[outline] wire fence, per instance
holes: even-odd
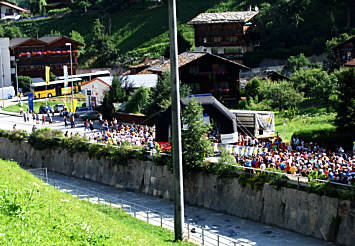
[[[130,201],[124,200],[114,196],[106,194],[102,194],[92,189],[74,185],[63,181],[49,180],[47,168],[38,168],[34,169],[29,169],[27,170],[38,178],[51,185],[62,192],[68,193],[81,200],[85,200],[92,203],[102,205],[98,208],[102,210],[115,209],[121,209],[133,217],[141,220],[153,225],[162,227],[171,231],[174,231],[174,216],[171,214],[164,213],[160,211],[149,208]],[[184,224],[185,237],[187,240],[200,245],[213,246],[231,246],[248,245],[244,238],[235,240],[218,234],[208,229],[202,227],[192,222],[192,223],[189,222]]]

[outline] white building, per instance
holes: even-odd
[[[112,76],[108,76],[106,77],[100,77],[93,79],[90,81],[86,82],[81,85],[81,89],[82,93],[86,95],[86,105],[97,106],[102,104],[105,93],[108,92],[112,83],[113,78]]]
[[[30,13],[30,10],[25,9],[17,6],[9,2],[5,1],[0,1],[1,17],[1,19],[12,20],[17,20],[21,18],[21,14],[24,13]]]
[[[86,105],[90,105],[94,106],[101,105],[103,101],[106,92],[108,92],[113,80],[113,76],[108,76],[104,77],[99,77],[87,82],[82,84],[81,87],[82,93],[86,95]],[[121,82],[123,90],[124,89],[129,93],[142,86],[149,88],[155,87],[159,77],[155,74],[144,74],[140,75],[124,75],[118,76]]]
[[[9,38],[0,38],[0,74],[3,75],[3,82],[1,78],[0,83],[0,87],[7,87],[12,86],[11,73],[13,72],[15,75],[15,69],[11,70],[11,61],[14,61],[14,57],[10,56],[10,52],[9,47],[10,43]]]

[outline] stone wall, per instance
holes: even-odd
[[[337,199],[288,188],[282,188],[278,191],[269,185],[265,185],[262,191],[258,192],[248,187],[241,187],[236,179],[222,179],[210,174],[198,173],[184,177],[184,194],[186,203],[226,213],[248,219],[276,226],[325,240],[335,241],[342,245],[352,245],[355,240],[355,202],[343,201]],[[0,137],[0,157],[4,159],[12,159],[27,167],[36,168],[46,167],[51,171],[89,180],[123,189],[140,192],[166,199],[173,199],[172,175],[166,166],[157,166],[149,161],[130,160],[127,165],[113,164],[105,160],[90,159],[86,152],[71,154],[64,149],[36,150],[27,143],[11,143],[8,139]],[[340,224],[335,222],[335,218],[340,218]],[[339,228],[338,233],[334,232],[334,228]]]

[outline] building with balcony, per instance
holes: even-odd
[[[259,12],[256,6],[256,11],[223,12],[219,13],[202,13],[197,16],[187,23],[194,26],[195,34],[195,43],[196,51],[200,52],[200,51],[222,56],[234,60],[242,58],[244,53],[248,51],[252,51],[257,42],[258,41],[252,39],[248,34],[249,28],[254,25],[251,21]]]
[[[25,9],[15,5],[9,2],[5,1],[0,1],[1,17],[1,19],[10,20],[17,20],[21,18],[21,14],[24,13],[30,13],[30,10]]]
[[[68,73],[75,75],[78,67],[77,54],[78,56],[78,47],[84,44],[63,36],[47,36],[38,39],[34,38],[15,38],[10,40],[10,48],[11,56],[14,62],[11,67],[17,67],[17,71],[18,75],[34,77],[40,77],[45,78],[45,66],[49,66],[51,72],[58,76],[64,76],[63,67],[64,65],[68,66]],[[70,53],[72,54],[72,67],[73,71],[70,71],[71,66]]]
[[[349,39],[345,41],[340,43],[334,47],[333,46],[333,50],[339,60],[340,64],[340,65],[349,66],[349,67],[353,66],[355,57],[355,36],[354,36]]]
[[[248,70],[249,68],[243,65],[216,55],[205,52],[185,52],[178,55],[179,76],[181,83],[188,85],[190,87],[193,94],[211,94],[219,100],[225,105],[229,107],[235,107],[239,99],[240,77],[240,70]],[[168,60],[147,68],[139,73],[140,74],[154,73],[160,75],[170,71],[170,60]]]

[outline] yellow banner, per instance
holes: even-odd
[[[49,85],[50,77],[50,68],[51,67],[47,66],[45,68],[46,85]]]
[[[72,101],[72,111],[74,114],[77,106],[78,99],[77,101],[77,99],[74,99],[73,103]]]

